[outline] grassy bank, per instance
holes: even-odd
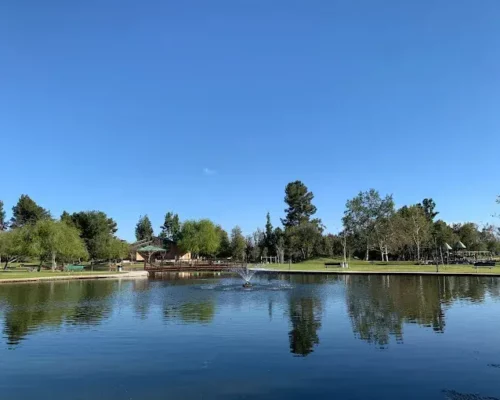
[[[19,270],[11,270],[7,271],[0,271],[0,280],[21,279],[53,278],[66,277],[76,277],[81,276],[86,277],[104,275],[108,275],[117,274],[117,272],[103,271],[94,271],[72,272],[62,272],[58,271],[54,272],[50,271],[32,272],[25,271]]]
[[[342,260],[321,258],[304,262],[291,264],[269,264],[265,265],[266,269],[301,271],[309,271],[313,272],[318,271],[347,272],[351,271],[356,272],[412,272],[416,273],[423,272],[436,272],[436,266],[428,265],[416,265],[412,262],[369,262],[357,260],[353,260],[349,261],[349,269],[344,269],[337,267],[331,267],[325,268],[325,262],[339,262]],[[476,268],[470,265],[451,265],[447,266],[439,266],[439,273],[466,273],[464,274],[476,273]],[[491,269],[487,268],[478,268],[478,272],[483,273],[500,274],[500,265]]]

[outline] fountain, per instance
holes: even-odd
[[[243,265],[241,266],[235,267],[231,269],[231,271],[237,273],[244,281],[243,288],[248,288],[252,287],[252,285],[250,281],[257,271],[253,269],[249,269],[247,265]]]

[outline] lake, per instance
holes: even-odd
[[[0,328],[2,335],[0,346],[0,399],[144,399],[434,399],[475,400],[500,398],[500,279],[491,277],[464,277],[349,275],[328,276],[306,275],[256,275],[252,290],[242,289],[240,279],[207,275],[187,278],[177,273],[162,280],[102,280],[0,285]]]

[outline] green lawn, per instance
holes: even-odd
[[[117,272],[102,271],[98,271],[90,272],[92,271],[76,272],[62,272],[58,271],[54,272],[50,271],[30,272],[19,270],[9,270],[7,271],[0,271],[0,280],[5,279],[15,279],[28,278],[51,277],[74,276],[94,276],[103,275],[114,274]]]
[[[264,267],[269,269],[284,270],[325,271],[339,271],[344,272],[349,271],[372,272],[436,272],[436,266],[428,265],[415,265],[414,262],[369,262],[357,260],[353,260],[349,261],[349,268],[346,270],[339,267],[331,267],[325,268],[324,262],[339,262],[342,260],[336,259],[330,259],[322,258],[294,264],[268,264]],[[449,266],[440,266],[438,270],[442,273],[475,273],[477,269],[470,265],[451,265]],[[496,274],[500,274],[500,265],[491,269],[487,268],[478,268],[478,272]]]

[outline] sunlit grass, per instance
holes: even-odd
[[[299,263],[285,264],[266,264],[265,268],[270,269],[283,270],[321,272],[411,272],[417,273],[421,272],[436,273],[436,265],[417,265],[413,262],[369,262],[358,260],[348,260],[349,268],[345,269],[333,266],[325,267],[325,262],[339,262],[342,260],[336,259],[332,259],[322,258]],[[489,268],[481,267],[477,269],[470,265],[449,265],[447,266],[439,265],[439,273],[483,273],[500,274],[500,266]]]

